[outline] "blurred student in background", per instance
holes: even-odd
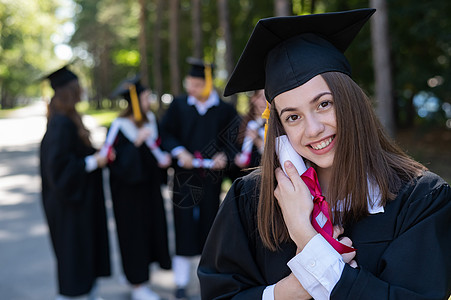
[[[185,87],[187,94],[175,98],[171,104],[162,120],[162,139],[163,145],[172,155],[177,160],[174,164],[173,209],[174,215],[176,246],[176,254],[173,260],[173,266],[175,277],[177,299],[186,299],[186,288],[190,280],[191,266],[190,258],[201,254],[207,236],[218,209],[220,201],[220,194],[224,171],[233,159],[234,155],[235,136],[238,130],[238,119],[236,111],[233,106],[222,101],[213,87],[212,74],[212,65],[197,59],[189,58],[188,63],[192,66],[185,80]]]
[[[264,128],[265,120],[261,117],[266,107],[266,100],[263,89],[261,89],[250,92],[249,107],[247,114],[243,116],[243,119],[240,125],[237,141],[237,147],[240,151],[235,157],[229,173],[229,177],[233,181],[237,178],[246,175],[254,168],[259,166],[264,146]]]
[[[171,269],[171,261],[168,248],[167,227],[164,205],[161,190],[161,168],[167,168],[171,162],[170,155],[161,151],[159,147],[159,137],[156,119],[150,109],[151,91],[140,83],[139,76],[122,82],[113,93],[112,97],[121,97],[128,102],[128,107],[112,122],[102,153],[108,157],[110,152],[115,152],[115,160],[109,164],[112,200],[123,270],[128,281],[132,286],[131,300],[156,300],[160,299],[157,293],[151,290],[149,284],[150,275],[149,267],[151,263],[157,262],[162,269]]]
[[[47,77],[55,92],[48,106],[48,120],[47,129],[40,146],[40,171],[42,179],[42,199],[56,261],[59,293],[57,300],[69,299],[80,296],[87,296],[89,300],[97,299],[96,279],[101,276],[110,276],[110,267],[109,246],[103,185],[101,168],[106,165],[107,159],[99,154],[92,146],[90,140],[90,134],[83,124],[82,119],[75,106],[80,100],[82,92],[77,76],[72,72],[66,66],[54,72]]]

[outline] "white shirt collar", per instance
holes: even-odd
[[[367,200],[368,202],[368,210],[369,214],[373,214],[384,213],[384,208],[381,204],[381,196],[380,191],[378,185],[374,183],[367,179],[368,183],[369,195]],[[340,211],[342,211],[342,201],[339,201],[338,206],[337,206]]]
[[[381,200],[381,196],[379,188],[377,184],[373,183],[367,179],[368,183],[369,194],[368,201],[368,210],[370,214],[384,213],[384,207],[380,204]]]
[[[220,102],[219,97],[216,91],[212,90],[207,100],[204,102],[199,101],[199,100],[192,96],[188,96],[187,103],[190,105],[194,105],[196,109],[200,115],[205,115],[208,110],[209,109],[214,106],[218,106]]]

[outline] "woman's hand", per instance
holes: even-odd
[[[282,211],[283,217],[291,238],[296,244],[300,252],[304,247],[317,233],[311,224],[310,218],[313,208],[313,203],[310,192],[298,173],[296,169],[292,163],[288,161],[285,162],[285,167],[288,177],[284,173],[280,168],[275,169],[275,174],[278,184],[274,192],[274,194]]]
[[[162,161],[158,162],[158,166],[161,168],[167,168],[171,165],[172,159],[170,154],[166,152],[163,152],[164,156],[164,159]]]
[[[219,152],[214,155],[212,159],[213,161],[213,165],[212,170],[221,170],[225,168],[227,164],[227,157],[224,152]]]
[[[151,131],[150,128],[144,127],[143,127],[138,130],[138,135],[134,143],[134,144],[136,147],[140,147],[147,138],[151,135]]]
[[[276,283],[274,290],[274,299],[278,300],[282,300],[286,299],[290,300],[293,299],[311,299],[311,297],[308,293],[303,287],[292,272],[290,275],[282,279]]]
[[[192,169],[193,167],[193,160],[194,156],[188,151],[185,149],[182,151],[177,155],[178,163],[180,166],[186,169]]]
[[[336,239],[343,244],[347,246],[352,247],[352,242],[350,238],[346,237],[339,237],[344,233],[344,229],[341,226],[335,225],[334,228],[333,238]],[[354,258],[356,254],[355,250],[353,252],[341,254],[344,262],[349,264],[351,267],[355,268],[358,266]]]
[[[253,129],[247,128],[245,134],[245,136],[249,136],[255,143],[255,141],[258,137],[259,139],[258,130],[255,130]]]
[[[100,155],[99,151],[94,154],[94,157],[97,163],[97,167],[100,168],[102,168],[106,166],[108,162],[108,157],[106,156]],[[114,157],[115,159],[115,154]]]
[[[241,158],[240,160],[241,153],[240,153],[236,154],[236,155],[234,159],[234,163],[240,168],[244,168],[247,167],[247,164],[242,162]]]

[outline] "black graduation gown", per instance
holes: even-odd
[[[419,299],[447,299],[451,292],[451,190],[448,184],[433,173],[427,172],[424,175],[403,186],[395,200],[390,202],[384,208],[386,212],[368,216],[346,230],[345,235],[350,237],[357,250],[356,260],[359,266],[355,269],[346,264],[340,279],[333,290],[330,299],[392,299]],[[234,182],[219,211],[206,243],[198,269],[201,288],[202,299],[260,299],[266,286],[274,284],[291,273],[286,263],[295,255],[295,243],[282,244],[280,250],[273,252],[264,247],[258,234],[256,220],[258,175],[254,173]]]
[[[237,151],[235,142],[240,120],[233,106],[220,100],[219,105],[211,107],[204,115],[200,115],[194,106],[188,105],[186,95],[174,99],[167,111],[161,123],[162,146],[169,151],[178,146],[183,146],[191,153],[199,152],[203,158],[212,158],[216,153],[224,151],[231,162]],[[195,169],[189,170],[178,167],[176,160],[173,165],[175,170],[173,192],[173,207],[177,255],[189,256],[200,255],[210,228],[219,207],[221,187],[224,171],[215,171],[204,169]]]
[[[171,269],[171,262],[168,247],[167,227],[165,211],[161,190],[161,173],[156,161],[148,147],[143,143],[140,147],[136,147],[124,135],[120,129],[114,144],[116,160],[109,165],[110,171],[110,183],[116,227],[124,272],[128,281],[133,284],[140,284],[149,280],[149,264],[157,261],[162,269]]]
[[[85,145],[79,138],[75,124],[67,117],[62,115],[55,115],[49,122],[40,147],[40,169],[42,181],[42,195],[43,205],[57,262],[57,270],[60,295],[76,296],[88,293],[97,277],[110,275],[110,258],[104,194],[103,190],[102,171],[98,169],[88,174],[85,170],[85,157],[94,153],[94,149]]]

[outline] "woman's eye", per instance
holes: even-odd
[[[324,108],[328,107],[331,103],[331,101],[322,101],[319,106],[319,108]]]
[[[286,121],[291,122],[296,120],[300,118],[299,117],[298,115],[291,115],[287,117],[286,120]]]

